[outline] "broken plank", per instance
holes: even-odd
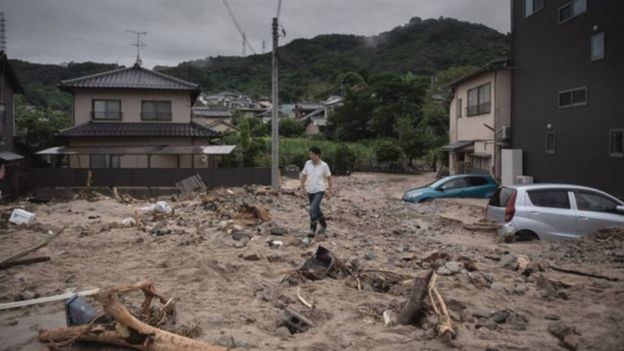
[[[39,298],[28,300],[5,303],[0,304],[0,310],[4,310],[28,306],[42,303],[46,303],[58,301],[65,300],[75,295],[84,296],[88,296],[96,294],[100,292],[100,288],[95,288],[97,289],[83,290],[85,291],[67,293],[51,296]]]
[[[26,258],[28,259],[15,260],[9,261],[2,264],[0,264],[0,269],[4,269],[20,265],[28,265],[34,263],[50,261],[52,257],[48,256],[36,256],[38,257]]]
[[[13,261],[39,249],[45,246],[52,240],[61,234],[67,227],[67,225],[60,229],[57,233],[51,235],[43,241],[36,245],[6,258],[0,260],[0,267],[8,262]]]
[[[407,300],[399,313],[399,323],[403,325],[416,324],[422,315],[423,299],[428,289],[433,272],[434,271],[429,271],[424,274],[420,274],[414,278],[414,285],[409,295]]]
[[[589,277],[600,279],[604,279],[610,281],[617,281],[621,280],[617,277],[611,277],[599,274],[586,272],[581,271],[573,269],[560,267],[551,265],[550,268],[556,271],[558,271],[564,273],[572,274]]]

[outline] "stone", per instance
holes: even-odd
[[[519,265],[517,256],[516,256],[512,254],[506,254],[502,256],[501,257],[498,265],[503,268],[507,269],[514,270],[518,269]]]
[[[491,330],[493,330],[497,329],[498,326],[499,325],[490,318],[485,318],[480,320],[475,324],[475,328],[477,329],[484,328]]]
[[[538,262],[534,261],[530,261],[521,272],[524,275],[528,277],[529,276],[534,273],[536,273],[543,270],[541,266]]]
[[[291,334],[287,327],[283,326],[278,328],[277,328],[275,332],[275,336],[279,337],[283,339],[289,338],[291,335]]]
[[[398,315],[395,311],[389,310],[387,310],[383,312],[383,316],[384,322],[385,327],[390,327],[394,326],[398,324]]]
[[[544,319],[548,320],[552,320],[555,321],[560,320],[561,317],[559,315],[555,314],[548,314],[544,316]]]
[[[491,279],[490,281],[487,276],[480,272],[468,272],[467,274],[469,282],[473,284],[475,287],[479,288],[483,288],[490,287],[491,283]]]
[[[233,245],[234,248],[243,248],[247,246],[247,241],[236,241]]]
[[[253,250],[248,250],[242,254],[242,258],[245,260],[252,261],[257,261],[261,259],[261,257],[259,253],[257,251]]]
[[[251,237],[252,236],[248,233],[243,231],[237,230],[235,231],[233,231],[231,235],[233,240],[240,241],[249,240]]]
[[[563,340],[562,339],[562,344],[565,348],[569,350],[574,351],[578,349],[581,341],[579,336],[574,334],[570,334],[570,335],[565,336]]]
[[[518,269],[521,272],[523,272],[530,262],[532,262],[530,258],[528,256],[524,255],[517,255]]]
[[[227,221],[220,221],[217,226],[218,229],[223,231],[226,230],[229,224]]]
[[[494,322],[498,324],[502,324],[506,323],[508,316],[509,318],[510,312],[507,310],[499,310],[501,311],[496,311],[491,317]]]
[[[525,284],[516,284],[516,285],[513,290],[513,293],[516,295],[524,295],[528,290],[528,286]]]
[[[278,226],[271,228],[271,235],[282,236],[286,235],[288,232],[285,228]]]
[[[478,307],[472,312],[472,316],[476,318],[489,318],[494,312],[492,309],[484,307]]]
[[[556,337],[560,340],[563,341],[566,336],[570,335],[575,333],[575,329],[563,322],[560,321],[550,325],[548,328],[549,333]]]
[[[501,291],[506,292],[507,290],[503,283],[497,282],[495,282],[490,285],[490,289],[497,291]]]
[[[25,300],[29,300],[34,299],[39,297],[39,294],[30,290],[26,290],[24,291],[18,295],[18,301]]]
[[[463,265],[461,262],[454,261],[450,261],[448,262],[447,262],[442,266],[437,269],[436,273],[440,275],[453,275],[462,271]]]
[[[366,253],[364,257],[364,259],[371,261],[372,260],[376,259],[377,257],[375,253],[371,251],[371,252]]]

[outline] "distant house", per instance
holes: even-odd
[[[521,152],[519,174],[532,177],[535,182],[556,182],[578,184],[595,187],[624,198],[624,109],[621,102],[624,85],[624,31],[618,15],[624,11],[624,1],[572,0],[537,1],[515,0],[511,2],[511,34],[513,71],[512,128],[512,147]],[[597,197],[594,203],[599,204],[603,200]]]
[[[300,119],[304,118],[307,115],[318,110],[324,111],[325,107],[322,103],[297,103],[294,107],[295,116]]]
[[[0,51],[0,68],[2,76],[0,84],[0,197],[17,193],[17,178],[16,173],[19,167],[20,161],[23,157],[15,152],[14,145],[15,128],[14,105],[14,94],[23,94],[23,89],[19,81],[4,52]]]
[[[441,148],[449,154],[449,173],[453,174],[479,172],[491,174],[498,178],[501,174],[501,149],[505,144],[509,135],[511,100],[511,74],[507,60],[500,60],[486,65],[450,83],[452,98],[449,111],[449,136],[450,144]]]
[[[62,81],[59,89],[72,93],[74,101],[73,127],[61,131],[60,135],[67,140],[67,147],[59,147],[42,150],[38,154],[59,158],[63,155],[67,160],[70,168],[203,168],[216,166],[215,156],[227,149],[207,147],[212,139],[221,135],[217,131],[193,122],[191,118],[191,108],[200,91],[196,84],[135,65],[134,66]]]

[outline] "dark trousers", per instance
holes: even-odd
[[[315,230],[317,223],[320,222],[323,227],[326,227],[326,223],[322,212],[320,206],[322,200],[325,192],[318,192],[316,193],[308,193],[309,205],[309,211],[312,229]]]

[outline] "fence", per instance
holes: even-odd
[[[108,168],[92,169],[92,187],[109,187],[113,186],[126,187],[174,187],[176,182],[194,175],[199,174],[206,185],[210,187],[231,186],[238,186],[250,184],[267,185],[271,184],[271,170],[267,168],[221,168],[199,169],[170,169],[120,168],[116,169]],[[22,173],[20,179],[20,187],[25,188],[52,187],[78,187],[86,185],[89,169],[53,168],[31,168]]]

